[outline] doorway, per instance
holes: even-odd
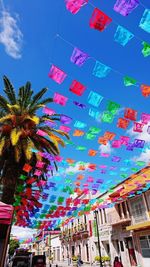
[[[128,237],[127,239],[126,237],[126,243],[128,251],[129,258],[131,266],[137,266],[137,262],[134,248],[133,243],[132,237]]]

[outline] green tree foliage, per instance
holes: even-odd
[[[9,246],[9,255],[12,256],[17,248],[19,247],[19,240],[15,239],[10,239]]]
[[[22,169],[25,163],[32,165],[32,170],[28,173],[28,177],[32,177],[34,173],[37,161],[42,159],[40,155],[34,151],[47,152],[54,156],[59,155],[59,144],[63,147],[65,146],[65,141],[60,137],[65,137],[69,138],[66,133],[51,126],[53,122],[55,127],[55,121],[59,121],[61,117],[61,114],[48,115],[44,114],[41,115],[40,109],[44,107],[47,104],[53,102],[53,99],[48,97],[43,99],[43,97],[47,91],[47,88],[44,88],[34,95],[30,82],[28,82],[23,86],[19,88],[17,93],[8,78],[5,76],[3,77],[4,85],[3,95],[0,95],[0,183],[3,187],[2,196],[2,202],[9,204],[13,204],[16,185],[20,181],[19,178],[22,173]],[[44,167],[41,176],[35,178],[38,179],[47,180],[47,166],[51,164],[51,160],[47,158],[43,159]],[[39,131],[45,132],[46,136],[42,136],[36,133]],[[56,170],[57,168],[56,162],[54,162]]]

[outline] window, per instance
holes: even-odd
[[[126,204],[125,202],[122,202],[122,206],[123,212],[125,219],[127,217],[127,213]]]
[[[76,247],[72,246],[72,256],[75,256],[75,248]]]
[[[126,205],[129,216],[131,216],[129,206],[127,201],[126,200]]]
[[[117,205],[117,210],[120,218],[122,218],[121,209],[120,204]]]
[[[79,244],[78,248],[79,246],[79,255],[82,256],[81,253],[81,246]]]
[[[107,210],[103,209],[104,219],[104,223],[107,223],[106,211]]]
[[[102,210],[101,209],[99,210],[100,216],[100,223],[98,224],[103,224],[103,223]],[[99,217],[99,216],[98,215],[98,217]]]
[[[87,261],[89,261],[89,251],[88,244],[86,244],[86,249]]]
[[[123,241],[120,241],[120,246],[122,253],[124,250],[124,248]]]
[[[147,194],[145,194],[146,198],[147,205],[148,207],[149,212],[150,210],[150,192],[147,192]]]
[[[133,217],[135,222],[137,223],[147,219],[145,206],[144,205],[143,199],[141,198],[137,198],[130,202],[131,206],[131,210],[132,214]]]
[[[144,236],[140,237],[140,243],[141,247],[142,255],[144,258],[150,258],[150,235],[148,236]]]

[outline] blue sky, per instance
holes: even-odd
[[[117,132],[119,137],[119,135],[125,135],[124,131],[116,128],[117,117],[113,124],[100,123],[90,118],[88,114],[89,106],[87,102],[88,95],[91,90],[95,91],[103,96],[104,100],[99,108],[100,112],[105,111],[108,99],[114,101],[121,105],[120,116],[123,116],[123,107],[130,107],[138,111],[139,116],[143,112],[150,113],[150,97],[144,99],[138,86],[126,87],[123,84],[123,76],[126,75],[132,77],[145,84],[150,85],[150,77],[149,73],[150,65],[150,56],[144,58],[141,52],[142,48],[142,41],[150,42],[150,35],[138,26],[144,10],[143,4],[146,8],[150,8],[150,3],[146,0],[142,0],[142,5],[139,5],[129,16],[124,17],[114,11],[113,8],[115,1],[92,0],[75,15],[66,10],[65,5],[63,0],[26,1],[10,0],[3,1],[4,9],[1,6],[0,21],[0,76],[7,75],[15,86],[17,88],[23,84],[28,80],[31,81],[34,89],[36,91],[45,86],[49,88],[47,95],[52,96],[55,91],[69,97],[68,105],[64,108],[58,105],[51,105],[54,109],[73,118],[74,121],[79,120],[87,123],[88,127],[93,126],[101,128],[102,135],[106,130]],[[118,72],[111,71],[108,77],[101,79],[96,78],[91,74],[95,63],[93,59],[89,59],[83,67],[79,68],[70,62],[70,58],[73,48],[69,43],[71,43],[87,53],[92,57],[109,66]],[[87,156],[88,149],[93,148],[97,150],[100,149],[96,139],[93,141],[87,141],[84,137],[72,140],[78,145],[84,145],[88,148],[86,152],[78,152],[73,146],[69,146],[61,152],[64,158],[71,157],[78,161],[81,160],[88,162],[96,162],[96,164],[103,164],[112,165],[111,159],[106,159],[99,157],[92,158]],[[89,27],[89,21],[93,11],[93,6],[97,7],[112,18],[112,23],[102,32],[97,31]],[[124,47],[114,41],[114,34],[118,25],[125,27],[136,36]],[[51,64],[52,63],[63,69],[68,75],[67,79],[60,85],[49,79],[48,74]],[[120,155],[123,159],[136,157],[138,154],[141,160],[148,159],[148,150],[145,156],[141,156],[142,151],[137,149],[135,153],[128,152],[124,149],[115,150],[108,146],[108,151],[113,155]],[[69,87],[73,79],[77,79],[82,83],[87,86],[87,90],[81,98],[69,92]],[[75,100],[87,105],[87,108],[83,111],[79,109],[71,103]],[[148,145],[150,142],[150,138],[144,131],[144,136],[147,140]],[[135,138],[129,126],[129,132],[125,133]],[[123,160],[118,167],[124,167]],[[0,83],[1,89],[3,87],[1,78]],[[131,170],[126,171],[130,174]],[[61,38],[56,35],[60,34]],[[3,15],[5,11],[5,18]]]

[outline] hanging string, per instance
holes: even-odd
[[[56,34],[55,40],[56,39],[58,38],[63,41],[67,44],[73,48],[77,47],[76,45],[65,39],[59,34]],[[111,68],[111,72],[112,71],[118,75],[119,75],[123,78],[127,76],[123,73],[115,69],[113,69],[110,65],[109,67]],[[140,87],[141,83],[142,84],[144,83],[138,80],[136,80],[136,84],[132,85],[136,87]],[[88,60],[92,59],[92,60],[96,62],[97,61],[99,61],[100,63],[104,63],[98,60],[100,59],[97,59],[92,56],[90,56]],[[107,64],[106,64],[107,66],[109,65]]]
[[[117,22],[116,20],[112,19],[112,22],[110,23],[113,23],[118,26],[121,26],[130,32],[132,31],[128,30],[128,28],[124,27]],[[143,39],[138,36],[134,34],[134,37],[140,41],[144,42],[143,41]],[[92,2],[88,2],[91,7],[95,9],[96,8],[97,8]],[[146,9],[146,8],[141,2],[140,4],[141,6]],[[101,11],[103,12],[102,9]],[[111,16],[111,18],[112,18],[112,17]]]

